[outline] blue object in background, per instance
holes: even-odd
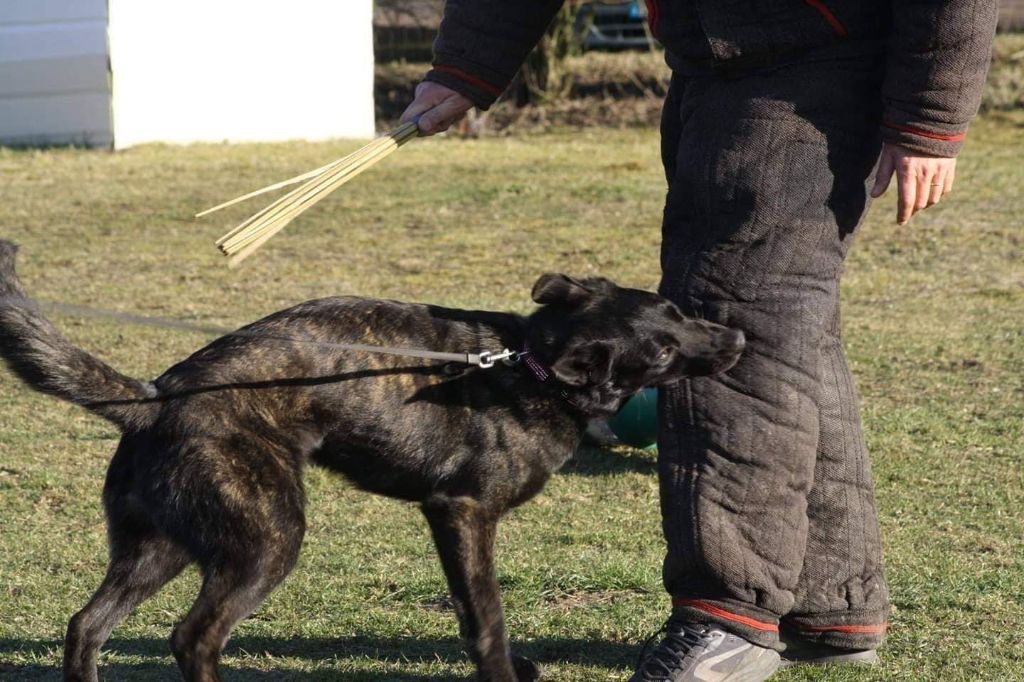
[[[646,7],[638,0],[627,2],[585,2],[580,6],[576,26],[585,49],[596,50],[648,49],[652,46],[652,39],[646,26]]]
[[[608,426],[618,439],[624,443],[633,447],[653,449],[656,445],[658,429],[657,389],[648,388],[628,399],[619,412],[608,420]]]

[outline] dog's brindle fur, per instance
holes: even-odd
[[[533,497],[573,453],[590,418],[611,414],[639,388],[724,370],[734,363],[743,345],[742,333],[683,316],[673,304],[655,294],[619,287],[604,279],[575,280],[562,275],[542,275],[532,292],[541,307],[528,317],[356,298],[325,298],[283,310],[208,345],[152,382],[129,379],[66,341],[27,297],[14,272],[15,246],[0,240],[0,353],[14,372],[35,389],[78,403],[118,425],[124,433],[108,470],[103,496],[109,528],[110,561],[106,578],[88,604],[71,619],[65,643],[65,679],[97,681],[96,654],[120,619],[194,561],[204,576],[198,599],[173,633],[171,647],[186,680],[217,680],[218,657],[234,625],[251,613],[294,567],[305,530],[303,468],[311,461],[341,473],[366,490],[420,504],[436,543],[465,641],[481,680],[503,682],[538,678],[536,665],[510,655],[494,564],[495,527],[502,514]],[[332,348],[334,343],[360,343],[454,351],[523,349],[550,368],[553,378],[542,383],[524,366],[478,369]]]

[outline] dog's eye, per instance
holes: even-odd
[[[674,353],[674,349],[670,347],[664,347],[658,354],[655,361],[659,364],[668,364],[671,360]]]

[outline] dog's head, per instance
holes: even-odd
[[[577,280],[561,274],[545,274],[538,279],[532,291],[532,300],[543,305],[530,318],[528,343],[532,353],[549,365],[555,378],[568,389],[573,401],[589,414],[596,416],[615,413],[625,399],[645,387],[667,384],[688,377],[708,375],[727,370],[736,363],[745,345],[744,333],[717,324],[684,316],[675,304],[658,295],[635,289],[622,288],[603,278]]]

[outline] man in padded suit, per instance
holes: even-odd
[[[889,603],[870,470],[853,386],[840,341],[839,280],[845,255],[872,198],[882,194],[896,175],[900,225],[951,190],[957,156],[981,98],[996,21],[995,0],[647,0],[648,20],[654,36],[664,45],[673,76],[662,119],[662,154],[669,187],[663,221],[661,292],[688,312],[745,331],[749,344],[740,362],[725,375],[688,380],[661,392],[659,470],[664,534],[668,545],[663,579],[674,606],[661,642],[641,663],[632,680],[708,680],[753,682],[769,678],[780,665],[779,651],[792,663],[874,663],[888,627]],[[432,67],[402,120],[417,118],[424,135],[445,130],[474,105],[485,110],[502,93],[557,11],[563,0],[447,0]]]

